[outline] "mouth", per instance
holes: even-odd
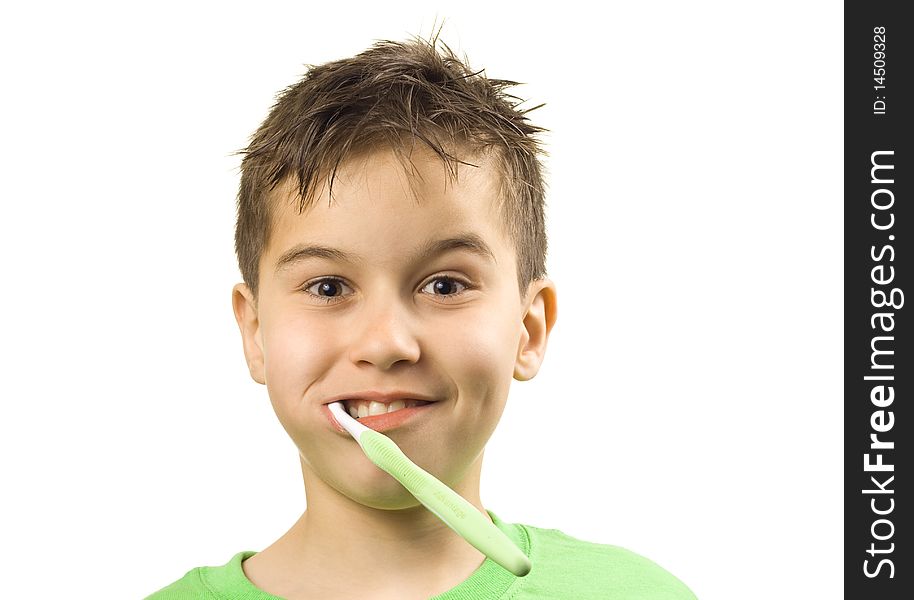
[[[328,406],[331,402],[340,402],[347,413],[366,427],[380,432],[410,425],[418,419],[423,419],[432,410],[431,406],[439,402],[437,397],[407,390],[393,390],[387,391],[368,390],[364,391],[344,393],[324,400],[323,412],[333,428],[343,435],[348,435],[332,415]]]
[[[397,399],[392,401],[386,402],[364,399],[344,399],[342,402],[345,409],[353,418],[358,419],[393,413],[407,409],[424,406],[432,403],[428,401],[413,399]]]

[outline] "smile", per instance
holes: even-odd
[[[385,403],[386,402],[371,401],[364,399],[352,399],[343,401],[344,406],[352,417],[358,419],[365,417],[380,415],[396,412],[401,410],[431,404],[427,401],[408,399],[400,399]]]

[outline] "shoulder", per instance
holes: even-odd
[[[238,592],[243,592],[245,597],[254,598],[272,598],[266,594],[259,595],[257,589],[245,578],[241,565],[243,560],[257,552],[251,551],[242,551],[234,555],[226,564],[219,566],[201,566],[190,570],[180,579],[146,597],[144,600],[220,600],[226,598],[236,597]]]
[[[216,597],[208,593],[202,581],[200,572],[202,568],[198,567],[189,571],[180,579],[146,597],[144,600],[208,600]]]
[[[695,596],[684,583],[654,562],[625,548],[576,539],[556,529],[545,529],[521,524],[529,539],[530,556],[533,567],[529,576],[536,575],[537,585],[547,585],[556,591],[580,590],[575,593],[575,598],[624,598],[628,600],[695,600]]]

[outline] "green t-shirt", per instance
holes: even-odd
[[[556,530],[502,522],[493,512],[488,511],[494,523],[512,539],[530,558],[533,567],[527,576],[518,578],[487,558],[470,577],[451,589],[429,600],[530,600],[537,599],[560,600],[695,600],[695,596],[681,581],[650,560],[622,548],[578,540]],[[224,565],[216,567],[199,567],[191,570],[183,578],[151,595],[145,600],[275,600],[279,598],[257,588],[245,577],[241,562],[257,553],[253,551],[243,551],[236,554]]]

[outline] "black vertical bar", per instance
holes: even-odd
[[[914,306],[912,247],[912,195],[911,112],[914,108],[909,83],[914,71],[911,55],[912,21],[901,17],[902,2],[851,2],[845,4],[844,99],[845,331],[844,371],[845,383],[845,550],[845,597],[872,600],[909,600],[914,598],[914,565],[910,560],[910,521],[912,496],[900,490],[912,489],[911,448],[914,442],[910,405],[914,400],[914,364],[910,352]]]

